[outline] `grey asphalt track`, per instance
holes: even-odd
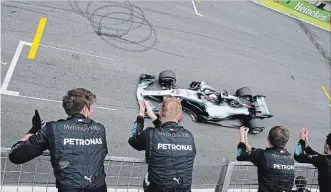
[[[117,110],[96,109],[95,120],[103,123],[107,128],[109,155],[116,156],[144,158],[144,153],[136,151],[129,146],[127,142],[130,130],[138,112],[135,95],[137,79],[142,72],[156,75],[164,69],[175,70],[179,87],[187,87],[191,81],[205,81],[218,90],[224,89],[233,94],[240,87],[249,86],[254,94],[266,94],[268,106],[275,117],[263,122],[267,128],[262,134],[248,137],[254,147],[266,147],[266,138],[269,128],[275,125],[283,125],[289,128],[292,134],[287,149],[293,153],[301,127],[309,128],[309,144],[321,152],[326,133],[330,133],[330,108],[328,100],[321,88],[322,84],[330,93],[330,65],[325,58],[330,58],[330,33],[307,24],[300,25],[296,20],[248,1],[201,2],[196,4],[198,10],[204,17],[195,15],[191,1],[165,2],[148,1],[150,2],[135,1],[130,3],[118,2],[109,3],[83,1],[76,3],[72,1],[56,2],[39,2],[35,1],[15,2],[6,1],[1,3],[1,60],[9,64],[1,66],[1,83],[4,78],[19,41],[32,42],[40,17],[48,18],[41,44],[51,47],[40,46],[35,60],[27,60],[30,46],[24,46],[7,90],[20,92],[20,95],[60,101],[67,90],[76,87],[84,87],[93,91],[99,97],[96,105]],[[195,135],[198,153],[195,162],[194,185],[215,184],[222,158],[235,159],[236,149],[239,139],[239,130],[193,123],[189,116],[185,115],[182,124]],[[1,95],[1,147],[10,147],[29,130],[34,109],[38,109],[44,121],[66,118],[60,103],[35,99]],[[53,47],[76,51],[82,53],[75,53],[57,49]],[[324,57],[316,46],[318,44],[324,52]],[[307,33],[316,40],[313,42]]]

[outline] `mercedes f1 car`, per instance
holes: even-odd
[[[189,114],[195,122],[202,123],[208,123],[220,125],[222,126],[221,122],[225,120],[235,119],[239,119],[243,125],[249,128],[249,134],[257,134],[263,131],[265,128],[261,126],[259,120],[261,119],[274,117],[272,116],[268,108],[265,99],[266,96],[258,95],[253,96],[250,89],[248,87],[244,87],[237,90],[235,95],[231,95],[225,90],[219,92],[202,81],[198,82],[193,81],[187,89],[178,88],[176,84],[176,76],[174,72],[170,70],[160,72],[158,82],[162,89],[156,90],[148,90],[147,88],[151,86],[156,80],[155,76],[147,74],[141,74],[137,88],[137,92],[136,92],[138,101],[145,99],[151,99],[157,102],[162,102],[165,97],[175,97],[180,99],[183,107],[183,111]],[[158,115],[160,108],[153,105],[152,106],[153,111]]]

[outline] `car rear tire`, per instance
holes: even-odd
[[[239,97],[243,98],[251,102],[253,102],[253,96],[251,90],[247,87],[243,87],[239,89],[236,91],[236,96]]]
[[[176,76],[174,72],[170,70],[166,70],[162,71],[159,75],[159,84],[162,86],[167,86],[168,83],[172,81],[173,84],[177,83],[176,82]]]
[[[248,97],[246,96],[252,97],[252,93],[250,89],[247,87],[243,87],[239,89],[236,91],[236,96],[241,97]]]
[[[248,133],[252,135],[255,135],[260,133],[263,132],[264,128],[263,124],[262,126],[261,124],[261,120],[256,118],[251,118],[247,121],[247,125],[246,125],[249,129]]]

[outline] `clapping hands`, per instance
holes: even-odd
[[[307,144],[308,140],[308,129],[306,128],[302,128],[300,134],[300,139],[305,141]]]
[[[143,116],[144,118],[145,116],[145,112],[149,118],[150,117],[153,121],[158,118],[157,117],[154,113],[151,107],[149,102],[145,100],[141,101],[140,102],[140,111],[139,115]]]
[[[250,130],[246,127],[242,126],[240,129],[240,141],[246,143],[248,139],[248,135],[247,137],[248,133],[248,130]]]
[[[252,147],[249,145],[248,140],[248,134],[249,128],[242,126],[240,129],[240,142],[246,143],[245,144],[248,151],[251,151]]]

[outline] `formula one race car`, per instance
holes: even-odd
[[[173,97],[180,98],[183,107],[183,111],[189,114],[195,122],[222,125],[221,121],[232,119],[239,119],[243,125],[249,128],[249,133],[254,135],[263,131],[264,127],[259,125],[258,119],[270,118],[273,117],[268,108],[265,100],[265,96],[261,95],[255,95],[254,97],[248,87],[244,87],[237,90],[235,95],[230,95],[225,90],[218,92],[213,88],[202,81],[200,82],[193,81],[187,89],[178,88],[176,84],[176,76],[174,72],[170,70],[160,72],[158,81],[161,86],[161,90],[147,90],[146,88],[150,87],[155,81],[155,76],[147,74],[141,74],[137,88],[137,97],[138,101],[145,99],[151,99],[157,102],[162,102],[165,97]],[[152,105],[153,111],[158,114],[160,109]]]

